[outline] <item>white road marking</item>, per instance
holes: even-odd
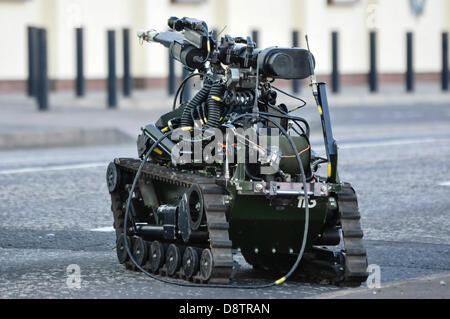
[[[383,141],[364,142],[358,143],[345,143],[339,144],[339,148],[346,150],[347,149],[367,148],[371,147],[394,146],[414,144],[425,143],[433,143],[437,142],[450,141],[450,138],[447,137],[443,138],[404,139]],[[106,162],[91,162],[91,163],[64,165],[43,166],[33,167],[29,167],[14,169],[10,169],[0,170],[0,175],[6,175],[19,174],[40,172],[51,171],[68,170],[85,169],[99,167],[106,167],[108,163]]]
[[[450,181],[445,182],[439,183],[439,186],[450,186]]]
[[[114,230],[115,229],[111,226],[106,226],[108,227],[101,227],[93,229],[89,230],[91,231],[98,232],[113,232]]]
[[[68,165],[57,165],[53,166],[35,167],[30,167],[14,169],[0,170],[0,175],[6,175],[19,174],[51,171],[68,170],[83,169],[99,167],[106,167],[107,162],[93,162],[91,163],[78,164]]]
[[[450,138],[426,138],[422,139],[418,138],[419,139],[402,139],[398,140],[380,141],[369,142],[355,143],[346,143],[338,144],[340,149],[348,149],[365,148],[372,147],[391,146],[406,145],[413,144],[426,143],[430,143],[446,141],[450,141]]]

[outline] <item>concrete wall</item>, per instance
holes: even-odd
[[[405,68],[405,32],[414,31],[414,59],[416,71],[427,73],[438,73],[441,66],[441,31],[450,30],[450,0],[439,0],[427,1],[424,14],[418,18],[411,14],[409,0],[361,0],[352,5],[344,6],[328,5],[327,0],[206,0],[202,2],[186,4],[174,3],[168,0],[29,0],[20,1],[2,0],[0,4],[0,36],[2,43],[0,54],[0,80],[24,80],[27,75],[27,49],[26,28],[29,24],[48,28],[49,50],[49,75],[52,79],[67,80],[73,79],[75,74],[75,27],[81,26],[85,27],[85,72],[88,79],[103,79],[106,75],[106,29],[116,29],[118,76],[122,71],[121,28],[130,26],[132,33],[132,74],[139,78],[161,78],[167,75],[167,50],[155,44],[140,44],[134,36],[137,30],[142,28],[167,29],[166,21],[169,16],[190,16],[207,21],[211,28],[219,30],[226,26],[225,33],[237,36],[248,36],[254,28],[260,32],[259,45],[265,47],[273,45],[290,46],[293,28],[301,31],[300,45],[304,46],[304,34],[308,33],[312,50],[316,58],[318,73],[327,74],[331,71],[331,31],[339,31],[339,55],[340,69],[343,74],[366,74],[369,68],[368,45],[368,32],[376,29],[378,33],[378,62],[380,73],[403,73]]]

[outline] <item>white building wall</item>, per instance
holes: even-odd
[[[318,73],[327,74],[331,71],[331,31],[339,31],[339,53],[340,71],[344,74],[366,74],[369,68],[368,33],[374,26],[378,32],[378,70],[383,73],[402,73],[405,69],[405,33],[410,30],[414,32],[414,59],[416,72],[439,72],[441,67],[441,31],[450,31],[450,0],[427,0],[424,15],[417,18],[411,14],[409,0],[362,0],[351,6],[329,6],[325,0],[207,0],[198,3],[184,4],[174,4],[169,0],[44,0],[10,1],[0,1],[0,36],[2,43],[0,54],[0,80],[24,80],[27,75],[27,44],[26,29],[27,25],[44,26],[48,29],[49,74],[52,79],[73,79],[75,74],[75,27],[83,25],[85,32],[85,72],[87,78],[102,79],[106,77],[107,61],[106,29],[116,29],[118,75],[122,75],[122,27],[131,27],[132,74],[137,78],[165,77],[167,73],[167,50],[159,45],[146,43],[141,46],[135,35],[137,30],[142,28],[167,29],[167,18],[171,16],[189,16],[204,20],[213,28],[220,30],[226,25],[225,33],[235,36],[248,36],[254,28],[259,31],[259,45],[263,47],[275,45],[290,46],[293,28],[301,31],[300,45],[304,47],[304,34],[308,33],[312,50],[316,58]]]
[[[414,58],[415,70],[418,72],[440,72],[442,55],[441,50],[441,34],[445,29],[449,31],[447,23],[450,19],[450,11],[448,5],[448,0],[428,0],[423,15],[419,17],[411,15],[409,1],[403,0],[379,0],[379,15],[378,13],[379,25],[379,64],[380,72],[389,73],[403,72],[406,68],[406,32],[410,31],[414,33]]]
[[[36,1],[29,1],[25,2],[4,2],[0,3],[0,37],[1,41],[0,52],[0,79],[19,80],[24,79],[27,75],[27,31],[26,26],[34,23],[40,19],[40,4]]]

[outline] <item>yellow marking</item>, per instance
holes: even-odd
[[[167,127],[164,128],[160,131],[163,133],[167,132],[169,128]]]
[[[208,39],[207,44],[207,50],[209,53],[210,49],[210,42]]]
[[[170,119],[168,122],[168,126],[171,127],[172,125],[172,123]]]
[[[205,116],[204,121],[204,123],[207,123],[207,118]]]
[[[156,148],[154,148],[154,152],[155,152],[160,155],[164,154],[163,153],[160,149]]]
[[[318,109],[319,112],[322,116],[323,113],[322,108],[319,104]]]
[[[219,97],[215,96],[211,96],[212,99],[216,101],[219,101],[220,103],[221,99]]]
[[[188,126],[180,128],[184,131],[188,131],[192,130],[192,127],[191,126]]]
[[[220,117],[219,121],[222,121],[223,119],[223,117]]]
[[[284,283],[282,282],[285,282],[286,278],[284,277],[283,277],[279,279],[275,282],[277,285]]]
[[[331,163],[328,163],[328,177],[331,177],[332,168]]]

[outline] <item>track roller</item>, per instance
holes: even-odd
[[[166,264],[167,272],[169,276],[173,276],[179,270],[181,263],[181,256],[180,249],[174,244],[170,244],[167,249],[166,254]]]
[[[120,185],[120,180],[121,174],[120,176],[120,171],[116,165],[116,164],[111,162],[108,166],[106,174],[106,180],[108,189],[110,193],[116,190],[117,190],[119,183]]]
[[[147,259],[148,253],[148,245],[146,241],[139,237],[135,237],[134,239],[133,248],[133,256],[137,263],[141,266],[145,264]]]
[[[117,257],[119,261],[120,264],[123,264],[129,260],[129,256],[126,250],[125,245],[125,237],[123,233],[119,236],[119,237],[116,243],[116,249]],[[128,245],[130,248],[131,250],[131,242],[132,242],[130,237],[127,237],[128,241]]]
[[[200,262],[200,274],[203,280],[207,281],[211,278],[213,269],[213,256],[210,249],[204,249],[202,252]]]
[[[193,277],[197,272],[199,267],[199,259],[197,251],[195,248],[188,246],[190,247],[187,247],[183,255],[183,269],[185,276],[189,279]]]
[[[153,273],[155,273],[161,268],[164,263],[165,258],[164,257],[164,249],[162,245],[159,241],[154,241],[150,244],[149,251],[149,258],[150,268]]]

